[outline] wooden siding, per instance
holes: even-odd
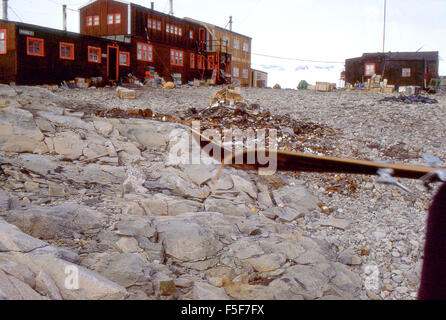
[[[0,21],[0,29],[6,29],[6,54],[0,54],[0,82],[7,83],[16,81],[17,69],[17,58],[16,35],[16,25],[12,24],[6,22]]]
[[[165,44],[189,50],[198,50],[198,40],[200,25],[186,21],[183,19],[178,18],[137,5],[131,3],[131,25],[132,35],[139,38],[147,39],[147,35],[151,42]],[[161,21],[161,31],[147,28],[147,22],[149,18],[157,21]],[[182,28],[182,36],[180,36],[166,32],[166,24]],[[193,39],[190,39],[189,34],[191,30],[193,33]]]
[[[17,70],[15,73],[15,81],[19,84],[59,84],[64,80],[72,80],[76,77],[102,77],[107,81],[107,69],[108,65],[107,50],[107,46],[112,45],[117,45],[121,51],[125,51],[130,52],[131,48],[130,44],[119,42],[110,41],[105,39],[83,35],[30,25],[17,23],[6,23],[10,26],[16,26],[16,55],[13,59],[17,66]],[[27,37],[43,39],[44,43],[44,56],[32,56],[27,54]],[[74,44],[74,60],[60,59],[60,44],[61,42]],[[101,63],[96,63],[88,61],[88,46],[101,48]],[[123,66],[119,66],[119,72],[120,76],[131,73],[131,64],[130,67]],[[0,66],[10,62],[0,55]],[[3,83],[10,78],[1,76]]]
[[[383,76],[383,78],[388,79],[388,83],[397,86],[395,87],[412,85],[424,87],[425,71],[428,73],[428,80],[432,78],[438,78],[438,60],[436,61],[419,59],[408,59],[386,58],[381,54],[371,55],[346,60],[346,83],[354,84],[357,82],[364,82],[372,76],[365,76],[365,65],[369,63],[375,64],[375,73]],[[411,68],[411,73],[409,77],[403,77],[402,74],[404,68]]]
[[[80,33],[93,36],[128,35],[128,6],[124,3],[108,0],[98,0],[85,7],[80,10]],[[108,14],[121,14],[121,24],[108,24],[107,17],[108,19]],[[92,17],[96,16],[100,16],[100,26],[87,26],[87,19],[88,15]]]

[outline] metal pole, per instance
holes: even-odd
[[[383,54],[385,51],[385,45],[386,29],[386,17],[387,13],[386,15],[387,0],[384,0],[384,21],[383,38]]]
[[[7,12],[8,4],[8,0],[3,0],[3,10],[2,19],[4,20],[8,20],[8,10]]]
[[[67,5],[64,4],[63,7],[63,30],[66,31],[67,31]]]
[[[151,10],[154,10],[154,2],[151,2]]]
[[[229,30],[232,31],[233,19],[232,15],[231,17],[230,15],[229,26]]]
[[[173,10],[173,0],[170,0],[169,2],[170,8],[169,15],[174,15]]]

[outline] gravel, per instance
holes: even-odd
[[[339,254],[347,249],[360,257],[362,248],[369,245],[370,251],[361,256],[362,264],[353,268],[365,283],[371,283],[370,289],[375,295],[364,290],[361,298],[366,299],[377,295],[386,300],[416,299],[422,263],[427,210],[438,185],[431,191],[427,191],[419,181],[403,179],[399,181],[416,193],[409,194],[394,186],[385,186],[376,183],[377,177],[303,173],[299,176],[308,189],[318,198],[322,205],[329,208],[331,217],[345,219],[351,223],[345,230],[321,225],[317,222],[326,215],[319,217],[309,216],[299,220],[299,225],[310,237],[326,241],[337,249]],[[428,153],[438,157],[446,164],[446,95],[429,96],[438,100],[439,104],[409,104],[391,101],[379,102],[382,98],[394,95],[353,91],[340,91],[325,93],[303,90],[286,90],[242,88],[242,96],[247,104],[257,104],[277,115],[288,115],[300,121],[309,121],[328,126],[336,131],[336,135],[327,137],[323,144],[330,145],[330,155],[352,158],[415,164],[423,164],[422,155]],[[116,108],[128,109],[139,108],[150,108],[156,113],[176,115],[191,108],[203,108],[208,106],[211,96],[218,88],[184,86],[170,90],[150,88],[137,89],[137,100],[119,100],[114,89],[108,88],[62,91],[58,95],[70,98],[74,105],[88,103],[109,109]],[[308,140],[308,147],[312,148],[312,141]]]

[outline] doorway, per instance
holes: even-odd
[[[107,55],[108,59],[107,66],[107,76],[109,80],[118,81],[119,75],[119,69],[118,52],[119,48],[116,46],[108,46],[107,49]]]

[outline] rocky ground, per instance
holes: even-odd
[[[418,181],[401,180],[415,194],[409,194],[396,187],[376,184],[376,177],[283,173],[265,177],[226,166],[215,186],[211,180],[219,166],[207,157],[202,165],[183,164],[184,147],[188,145],[189,131],[184,124],[168,122],[168,116],[182,116],[191,108],[206,108],[215,88],[184,87],[167,90],[148,88],[137,89],[137,100],[119,100],[113,88],[62,91],[57,93],[34,87],[0,86],[0,298],[11,299],[415,299],[419,282],[427,210],[435,189],[427,192]],[[354,158],[422,164],[422,153],[430,153],[445,161],[446,139],[446,97],[437,95],[438,105],[379,102],[386,95],[352,91],[321,93],[309,91],[258,89],[242,89],[245,104],[254,104],[276,116],[282,115],[329,129],[330,134],[306,133],[303,139],[284,135],[287,148]],[[130,110],[150,108],[155,114],[152,120],[102,117],[100,111],[114,109]]]

